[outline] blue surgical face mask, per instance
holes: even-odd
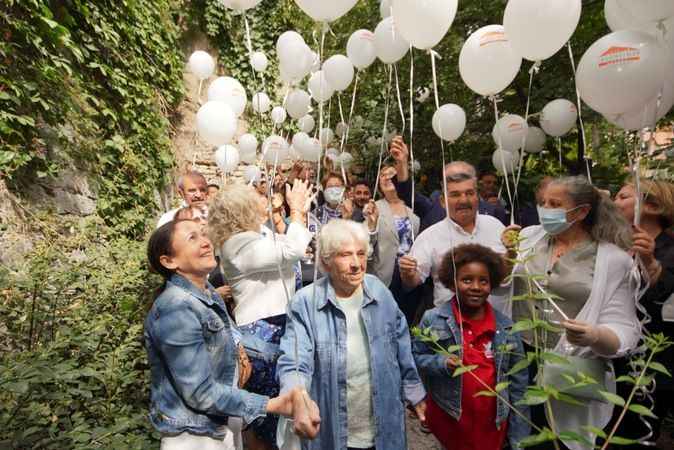
[[[329,205],[337,205],[341,202],[345,189],[342,187],[329,187],[324,190],[323,194],[326,201]]]
[[[546,208],[539,206],[537,208],[540,222],[543,228],[549,235],[554,236],[558,235],[569,229],[576,221],[568,222],[567,219],[567,213],[571,212],[582,207],[583,205],[567,210],[559,208]]]

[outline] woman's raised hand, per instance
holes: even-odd
[[[286,184],[286,201],[292,213],[293,212],[306,213],[311,202],[312,195],[312,186],[300,179],[295,179],[291,188]]]

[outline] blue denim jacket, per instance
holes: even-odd
[[[522,398],[528,385],[528,369],[523,369],[513,374],[507,374],[517,363],[526,357],[519,334],[511,332],[512,321],[494,308],[496,319],[496,330],[492,347],[495,352],[495,360],[497,376],[496,383],[509,382],[508,388],[499,393],[504,399],[497,399],[496,426],[499,427],[508,419],[508,438],[512,449],[519,448],[517,443],[530,434],[530,426],[520,415],[510,411],[505,401],[514,405]],[[415,338],[412,345],[415,360],[433,400],[454,419],[459,420],[461,413],[462,376],[453,377],[451,372],[446,366],[446,356],[440,355],[419,339]],[[438,337],[440,345],[445,348],[454,345],[463,345],[461,331],[454,315],[450,301],[426,312],[418,327],[422,329],[429,329]],[[529,417],[529,406],[516,406],[520,412]]]
[[[299,385],[307,388],[319,407],[322,421],[319,436],[313,441],[303,442],[303,450],[347,450],[347,366],[347,343],[345,315],[337,303],[333,287],[325,277],[299,291],[294,297],[285,334],[281,341],[281,353],[277,368],[282,391]],[[415,405],[424,399],[426,394],[414,363],[407,323],[390,292],[380,280],[367,274],[363,283],[363,304],[361,312],[370,346],[373,390],[373,405],[376,430],[375,448],[386,450],[402,450],[407,448],[405,429],[405,411],[404,400]],[[295,341],[297,337],[299,380],[295,371]]]
[[[207,292],[201,290],[185,278],[176,274],[168,281],[165,289],[155,301],[145,321],[145,343],[151,370],[151,396],[150,419],[155,428],[163,434],[174,435],[185,431],[195,434],[220,438],[224,437],[228,416],[241,417],[247,424],[266,414],[268,398],[236,388],[234,380],[238,358],[238,349],[234,337],[238,334],[222,300],[209,283]]]

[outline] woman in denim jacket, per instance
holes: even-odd
[[[315,441],[302,443],[303,450],[338,450],[357,449],[402,450],[407,448],[405,432],[405,402],[414,407],[420,419],[424,420],[425,404],[423,400],[426,394],[414,363],[407,323],[390,292],[376,277],[366,274],[369,237],[365,225],[339,219],[334,219],[322,227],[318,243],[320,262],[327,276],[299,291],[292,301],[286,333],[282,339],[278,370],[282,392],[297,386],[307,387],[318,403],[323,420],[319,436]]]
[[[518,405],[528,385],[528,373],[526,369],[511,373],[514,366],[524,358],[523,344],[518,334],[511,332],[512,322],[488,303],[492,286],[499,286],[505,274],[501,257],[490,249],[477,244],[463,244],[444,255],[439,274],[443,285],[457,293],[452,300],[425,313],[419,327],[438,340],[439,345],[446,349],[452,346],[459,346],[458,354],[449,357],[437,353],[423,337],[413,339],[413,351],[417,365],[429,392],[426,415],[428,427],[447,450],[465,450],[479,448],[483,450],[500,450],[507,439],[511,449],[521,448],[517,444],[529,434],[529,407]],[[499,391],[499,398],[475,395],[482,391],[495,390],[499,383],[507,383],[507,387]],[[473,367],[470,372],[454,377],[454,372],[458,367]],[[507,404],[516,405],[517,410],[511,411]]]
[[[239,377],[245,366],[239,364],[240,352],[238,331],[229,317],[224,303],[207,280],[208,273],[216,266],[212,246],[205,234],[203,227],[192,221],[172,221],[156,230],[149,239],[148,256],[150,267],[165,278],[165,284],[147,316],[144,335],[151,371],[151,400],[150,419],[153,425],[162,435],[161,450],[188,449],[226,450],[241,448],[240,431],[242,424],[249,424],[270,413],[288,416],[303,414],[296,427],[305,420],[308,413],[301,405],[312,404],[300,390],[273,399],[241,390]],[[318,422],[317,412],[312,415],[314,425]],[[311,431],[298,430],[311,436]]]

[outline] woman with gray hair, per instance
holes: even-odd
[[[312,236],[304,223],[311,196],[311,187],[301,180],[296,180],[291,188],[286,188],[286,201],[290,209],[290,223],[285,234],[270,237],[262,234],[263,224],[268,216],[265,199],[253,187],[244,185],[226,185],[211,204],[209,211],[209,235],[220,255],[222,273],[229,282],[234,303],[234,318],[243,336],[243,341],[250,358],[253,373],[247,387],[249,391],[263,395],[276,396],[279,391],[275,370],[275,363],[280,339],[285,329],[288,298],[294,294],[295,284],[294,267],[304,255]],[[260,442],[248,442],[248,447],[256,449],[272,448],[275,438],[277,419],[269,417],[260,424],[255,424],[252,429]]]
[[[578,405],[550,399],[551,409],[546,413],[552,413],[557,432],[574,432],[594,443],[596,435],[587,430],[588,425],[601,429],[609,422],[613,408],[597,391],[615,392],[615,381],[610,360],[626,353],[636,346],[640,337],[640,329],[636,314],[635,290],[638,286],[631,282],[633,262],[626,250],[631,247],[631,231],[629,225],[608,197],[599,191],[584,177],[575,176],[553,179],[542,194],[542,203],[538,208],[541,224],[521,230],[518,239],[514,239],[519,226],[507,227],[502,236],[502,241],[509,250],[509,257],[518,261],[513,270],[512,299],[524,300],[511,302],[513,318],[543,320],[556,326],[537,327],[522,334],[529,351],[539,350],[563,355],[570,364],[553,365],[546,362],[538,368],[538,380],[574,397]],[[577,380],[581,372],[599,382],[585,389],[568,389],[568,374]],[[573,450],[585,448],[580,442],[564,441],[565,446]],[[544,422],[543,411],[533,408],[534,421]]]
[[[363,224],[334,218],[321,229],[318,242],[320,263],[327,276],[300,290],[292,301],[286,333],[281,340],[281,353],[277,368],[283,392],[298,386],[310,389],[310,395],[318,403],[322,419],[319,435],[314,441],[303,443],[303,450],[324,450],[371,449],[406,450],[404,401],[413,405],[421,421],[425,420],[425,392],[413,359],[407,322],[386,286],[374,276],[366,274],[369,234]]]

